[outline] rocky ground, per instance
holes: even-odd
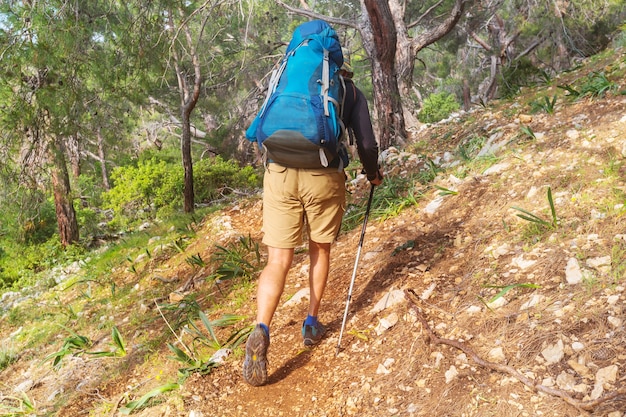
[[[532,91],[516,100],[473,111],[415,132],[415,142],[401,150],[389,149],[384,158],[388,179],[431,168],[430,158],[440,172],[433,183],[413,186],[417,203],[385,218],[372,216],[367,226],[345,333],[339,350],[338,339],[361,228],[343,234],[333,248],[333,263],[320,317],[330,330],[326,339],[314,349],[303,349],[299,326],[306,315],[307,253],[299,250],[271,330],[269,384],[254,389],[241,378],[242,352],[237,348],[209,375],[192,374],[179,389],[169,392],[134,415],[150,416],[626,416],[626,206],[626,98],[617,90],[603,97],[569,101],[555,85],[574,82],[562,77],[541,90],[543,95],[560,94],[553,113],[530,113],[528,101]],[[165,344],[175,341],[150,299],[171,296],[190,274],[190,266],[174,255],[151,263],[141,282],[126,281],[145,293],[143,302],[111,312],[132,346],[133,338],[152,333],[154,342],[150,355],[136,346],[121,362],[81,357],[70,358],[57,372],[40,365],[41,358],[59,346],[42,346],[37,351],[23,352],[20,360],[1,372],[3,405],[24,391],[37,405],[34,415],[118,415],[123,404],[176,377],[177,364]],[[186,253],[208,254],[215,246],[248,235],[260,241],[260,199],[252,198],[206,219]],[[234,291],[221,299],[212,284],[200,283],[192,290],[211,319],[228,312],[254,317],[254,288]],[[589,63],[571,77],[581,77],[598,68],[620,76],[613,80],[624,89],[624,51],[618,51],[614,56]],[[149,325],[136,329],[128,318],[134,308],[155,318]],[[1,319],[4,343],[20,334],[16,325],[6,325],[8,312]],[[353,201],[367,199],[368,185],[359,180],[353,182]],[[520,218],[521,210],[541,218],[547,225]],[[470,159],[462,157],[475,143],[481,143]],[[551,194],[556,223],[553,219],[548,190]]]

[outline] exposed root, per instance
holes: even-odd
[[[428,334],[430,343],[447,345],[462,351],[477,364],[482,367],[512,376],[528,387],[536,391],[560,398],[567,403],[582,411],[591,411],[604,402],[626,395],[626,387],[622,387],[599,398],[593,400],[581,401],[571,396],[565,391],[545,386],[524,375],[514,368],[510,366],[484,360],[465,343],[449,339],[441,338],[436,335],[429,325],[421,309],[418,305],[420,302],[419,296],[411,289],[406,289],[405,293],[410,301],[419,321]]]

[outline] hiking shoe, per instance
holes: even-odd
[[[246,344],[246,353],[243,368],[243,376],[246,382],[253,386],[259,386],[264,384],[267,379],[267,352],[269,345],[269,336],[258,323],[255,328],[248,338]]]
[[[318,322],[317,324],[313,325],[305,325],[303,322],[302,330],[303,342],[305,346],[313,346],[319,343],[325,334],[326,330],[322,324]]]

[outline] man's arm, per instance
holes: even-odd
[[[369,112],[367,101],[363,93],[351,82],[346,82],[346,94],[344,114],[346,125],[353,130],[356,140],[358,154],[365,171],[367,175],[367,179],[375,185],[379,185],[382,181],[383,176],[378,166],[378,145],[375,138]]]

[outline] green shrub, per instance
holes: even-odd
[[[181,208],[183,200],[184,173],[179,163],[166,162],[153,157],[151,159],[141,160],[136,165],[115,168],[111,176],[114,186],[103,195],[104,208],[114,210],[114,223],[127,225],[143,220],[170,215]],[[226,161],[218,157],[198,161],[193,166],[195,202],[208,203],[236,189],[259,187],[259,177],[253,168],[248,166],[241,168],[232,160]]]
[[[260,178],[257,172],[251,166],[247,166],[240,168],[236,162],[232,160],[225,161],[219,155],[214,158],[200,160],[194,166],[194,189],[196,196],[196,202],[201,202],[206,203],[231,193],[233,189],[252,189],[260,186]]]
[[[441,92],[432,94],[424,100],[422,108],[418,115],[418,120],[424,123],[434,123],[444,119],[450,115],[453,112],[459,109],[459,105],[454,95],[446,92]]]
[[[179,205],[182,198],[182,187],[178,191],[176,184],[182,184],[182,179],[176,178],[177,173],[181,171],[178,166],[169,165],[164,161],[159,161],[154,157],[147,160],[138,162],[136,166],[124,166],[115,168],[111,174],[111,179],[114,185],[109,191],[103,194],[103,208],[114,210],[114,220],[122,224],[127,224],[136,221],[155,217],[156,211],[161,205]],[[182,172],[177,175],[182,176]]]

